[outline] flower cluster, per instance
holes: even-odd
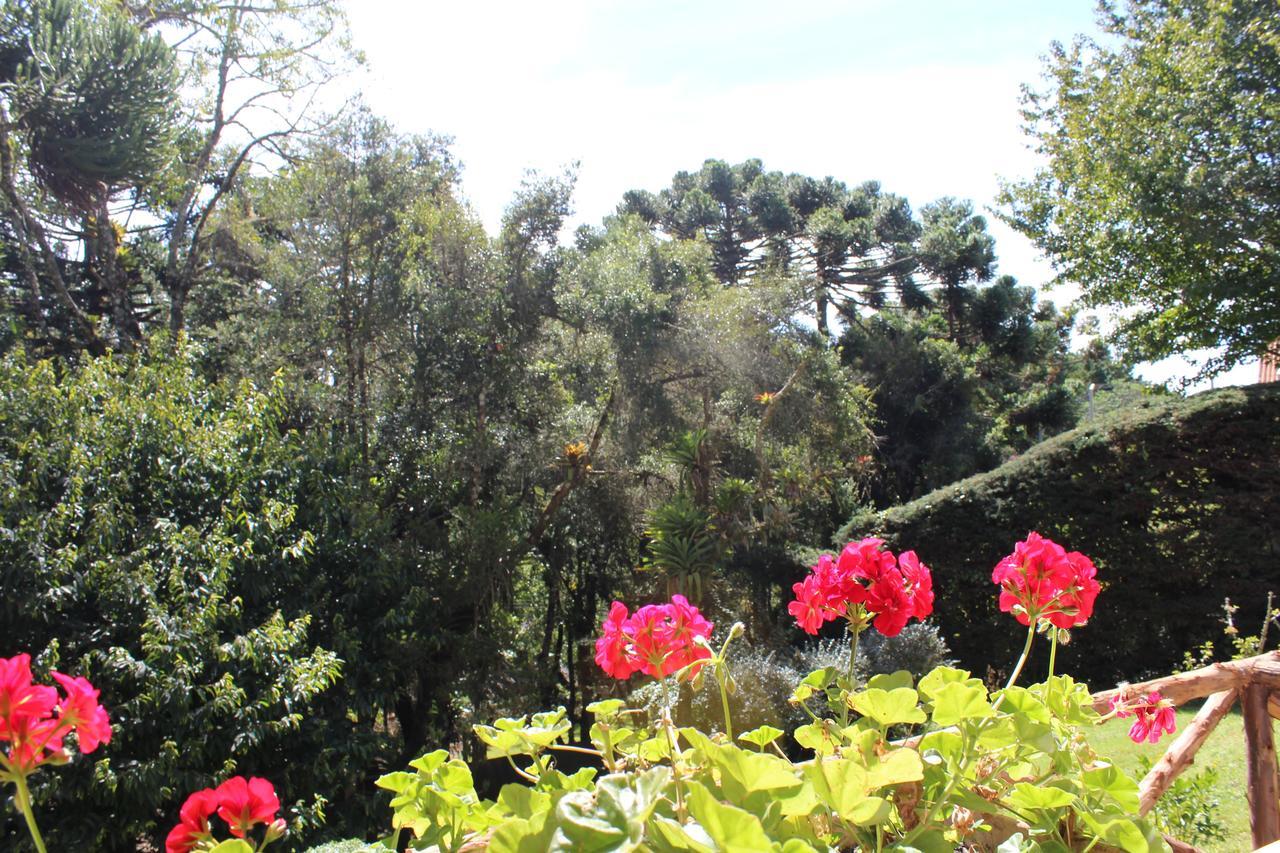
[[[1012,612],[1021,624],[1029,626],[1035,621],[1045,620],[1061,630],[1085,624],[1092,614],[1095,600],[1100,590],[1093,563],[1080,552],[1066,552],[1064,548],[1032,531],[1026,539],[1015,546],[1014,552],[1000,561],[993,570],[992,581],[1000,586],[999,605],[1002,612]]]
[[[865,538],[858,542],[847,544],[837,560],[824,554],[804,580],[792,586],[797,598],[787,607],[801,628],[811,634],[816,634],[823,623],[840,617],[859,618],[862,613],[874,614],[874,627],[887,637],[898,636],[911,616],[921,621],[932,613],[934,598],[931,573],[912,550],[895,557],[890,551],[881,550],[883,539]]]
[[[1150,742],[1156,744],[1164,733],[1172,734],[1176,728],[1176,717],[1173,703],[1163,698],[1157,690],[1147,694],[1136,702],[1128,702],[1121,693],[1111,698],[1111,706],[1116,716],[1122,718],[1132,716],[1137,717],[1129,730],[1129,736],[1134,743]]]
[[[661,679],[712,655],[705,642],[709,640],[713,626],[684,596],[675,595],[669,604],[645,605],[629,616],[627,606],[615,600],[602,627],[602,634],[596,643],[595,660],[605,673],[616,679],[627,679],[637,671]]]
[[[285,822],[277,817],[280,804],[273,786],[268,780],[256,777],[248,779],[238,776],[229,779],[214,789],[207,788],[190,795],[180,809],[180,822],[171,830],[166,839],[166,853],[188,853],[193,850],[216,846],[209,819],[216,813],[226,823],[232,835],[243,839],[256,824],[267,824],[267,830],[260,849],[285,834]]]
[[[112,731],[107,712],[98,702],[99,692],[86,679],[53,672],[52,677],[62,688],[62,695],[54,686],[34,685],[29,654],[20,654],[10,659],[0,658],[0,744],[8,743],[7,749],[0,745],[0,778],[29,775],[44,763],[65,763],[64,738],[74,730],[80,753],[89,753],[111,740]]]

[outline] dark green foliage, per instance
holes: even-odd
[[[1134,385],[1125,366],[1115,363],[1104,345],[1094,342],[1082,354],[1069,351],[1072,320],[1058,313],[1052,303],[1036,303],[1034,291],[1005,275],[987,287],[955,286],[957,313],[950,303],[910,313],[883,312],[850,325],[841,337],[840,356],[857,380],[869,387],[876,410],[878,445],[868,472],[869,496],[878,507],[900,502],[952,481],[989,468],[1045,438],[1070,428],[1086,410],[1090,383],[1102,391]]]
[[[0,363],[0,604],[0,656],[30,651],[41,670],[52,667],[87,676],[100,690],[116,731],[110,745],[67,768],[35,776],[37,808],[53,849],[124,850],[167,829],[185,795],[235,773],[269,775],[288,801],[310,807],[312,794],[332,791],[333,779],[297,757],[294,740],[312,712],[312,703],[339,675],[341,661],[311,641],[304,589],[313,537],[294,518],[306,460],[299,442],[280,428],[282,398],[279,385],[264,393],[248,385],[210,385],[195,372],[190,358],[100,359],[65,368],[12,356]],[[4,825],[5,847],[25,831],[12,821]]]
[[[1059,667],[1099,684],[1175,670],[1184,650],[1219,634],[1217,614],[1224,595],[1241,604],[1240,623],[1249,625],[1261,619],[1266,590],[1280,585],[1280,386],[1224,389],[1173,402],[1151,399],[1049,440],[991,472],[965,479],[898,508],[856,516],[837,536],[837,542],[868,535],[884,535],[892,549],[914,549],[933,570],[938,603],[934,617],[961,663],[984,672],[987,665],[1011,667],[1026,634],[1010,615],[999,613],[990,570],[1032,529],[1094,559],[1103,587],[1091,624],[1073,632],[1071,645],[1059,650]],[[1041,653],[1032,662],[1042,668],[1047,655]]]

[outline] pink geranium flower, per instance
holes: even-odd
[[[179,823],[173,827],[166,838],[165,853],[188,853],[197,848],[208,849],[217,844],[210,821],[215,813],[226,822],[232,835],[244,839],[254,827],[265,823],[267,827],[260,849],[286,834],[286,825],[277,816],[280,804],[272,783],[264,778],[235,776],[225,781],[215,789],[204,789],[191,794],[181,807]]]
[[[55,671],[50,674],[66,690],[66,696],[60,703],[61,720],[76,729],[81,752],[93,752],[99,745],[110,742],[112,732],[107,713],[98,701],[99,693],[84,677],[71,677]]]
[[[190,795],[180,809],[180,822],[171,830],[166,838],[166,853],[187,853],[194,848],[197,843],[211,838],[209,819],[218,808],[218,795],[214,789],[204,789]]]
[[[275,820],[280,804],[272,784],[266,779],[255,777],[247,780],[240,776],[229,778],[216,789],[218,800],[218,815],[226,821],[233,835],[242,838],[254,826],[261,823],[268,824]]]
[[[74,731],[77,735],[80,753],[90,753],[111,739],[111,728],[107,712],[98,702],[99,692],[84,678],[53,673],[53,677],[65,689],[65,697],[54,687],[34,684],[29,654],[19,654],[9,659],[0,658],[0,747],[11,768],[24,776],[32,773],[41,765],[51,760],[66,758],[63,745],[65,736]]]
[[[620,602],[613,602],[596,643],[595,661],[611,677],[624,680],[639,671],[657,678],[663,678],[711,656],[710,650],[700,642],[709,640],[713,626],[684,596],[674,595],[670,603],[646,605],[629,615],[626,606]]]
[[[1115,716],[1121,718],[1136,716],[1128,735],[1134,743],[1148,742],[1156,744],[1165,733],[1173,734],[1176,729],[1176,713],[1172,702],[1163,698],[1158,691],[1153,691],[1136,701],[1127,701],[1121,693],[1109,700]]]

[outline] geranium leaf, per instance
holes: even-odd
[[[918,693],[909,687],[900,687],[889,690],[871,687],[850,697],[850,705],[863,716],[873,718],[882,728],[897,724],[916,723],[923,723],[926,718],[924,711],[918,707]]]
[[[739,734],[737,739],[744,742],[753,744],[762,750],[785,734],[783,730],[767,725]]]
[[[898,688],[914,688],[914,679],[910,671],[904,670],[898,670],[892,673],[877,674],[869,679],[866,685],[868,689],[892,690]]]
[[[963,681],[950,681],[937,686],[931,691],[934,705],[933,720],[938,726],[947,726],[954,725],[966,720],[986,718],[991,715],[991,706],[987,699],[987,690],[979,683],[970,683]]]
[[[923,764],[919,753],[913,749],[901,748],[887,754],[867,767],[866,787],[871,790],[921,780],[923,776]]]
[[[772,848],[772,844],[757,817],[741,809],[719,802],[706,787],[696,782],[689,782],[688,808],[690,812],[722,853],[755,853]]]
[[[1027,782],[1019,782],[1006,796],[1006,800],[1016,808],[1028,810],[1051,810],[1069,806],[1076,801],[1076,796],[1070,792],[1053,786],[1037,786]]]

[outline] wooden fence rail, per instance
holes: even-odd
[[[1241,702],[1246,743],[1247,789],[1253,846],[1260,849],[1280,842],[1280,792],[1272,718],[1280,718],[1280,652],[1272,652],[1247,659],[1217,664],[1195,670],[1093,694],[1094,708],[1104,714],[1111,710],[1110,702],[1114,696],[1137,697],[1156,690],[1177,706],[1202,697],[1207,700],[1192,722],[1184,729],[1140,783],[1140,814],[1147,814],[1180,773],[1192,763],[1196,752],[1219,722],[1237,702]],[[1194,849],[1179,844],[1180,849]]]

